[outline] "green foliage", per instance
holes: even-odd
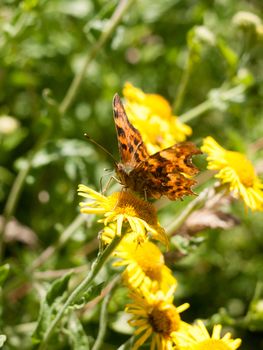
[[[8,275],[10,267],[8,264],[6,264],[1,266],[0,267],[0,284],[1,288],[6,279]]]
[[[227,148],[247,153],[262,174],[263,97],[262,54],[262,27],[245,16],[236,17],[239,11],[251,12],[260,17],[262,10],[262,1],[191,0],[133,1],[102,45],[96,50],[96,46],[108,29],[113,14],[120,0],[55,0],[3,0],[0,4],[0,201],[2,215],[0,229],[8,232],[7,221],[14,217],[20,226],[12,236],[0,240],[1,330],[0,345],[9,350],[38,348],[48,327],[72,289],[86,276],[87,268],[99,253],[96,237],[101,228],[91,216],[86,220],[77,220],[79,199],[76,194],[78,183],[85,183],[99,191],[101,180],[104,185],[111,174],[104,169],[114,169],[111,160],[83,137],[85,132],[111,152],[118,159],[117,143],[112,117],[112,97],[116,92],[121,93],[125,81],[129,81],[146,92],[163,94],[170,102],[174,112],[193,128],[192,140],[200,145],[202,138],[210,134]],[[263,320],[262,309],[263,291],[258,286],[263,279],[263,227],[262,213],[245,212],[241,202],[235,202],[223,208],[224,213],[238,218],[239,224],[230,229],[210,228],[202,229],[197,236],[190,237],[179,235],[172,238],[171,255],[167,254],[167,260],[179,283],[175,303],[190,302],[191,307],[185,314],[185,320],[191,322],[198,318],[204,318],[210,326],[217,322],[229,327],[235,336],[243,339],[242,349],[262,349]],[[100,305],[96,298],[108,284],[114,274],[108,267],[96,277],[92,287],[67,309],[58,333],[53,334],[51,350],[90,349],[98,334]],[[132,341],[127,335],[117,331],[114,327],[128,300],[126,291],[117,289],[113,294],[108,313],[108,325],[102,350],[129,349]],[[160,209],[160,219],[162,226],[169,225],[191,199],[173,202]],[[81,76],[82,80],[67,108],[64,107],[72,81],[82,70],[88,59],[87,68]],[[196,192],[211,184],[211,179],[206,181]],[[77,277],[71,278],[69,271],[76,270]]]
[[[66,334],[68,334],[72,348],[74,350],[90,350],[90,347],[89,340],[81,323],[76,315],[72,313],[69,318],[67,332],[66,330]]]
[[[41,308],[40,310],[36,328],[32,336],[32,340],[34,344],[40,343],[43,338],[48,327],[54,316],[62,305],[66,295],[65,294],[67,291],[69,281],[72,274],[69,273],[54,281],[47,292],[45,298],[42,302]]]
[[[103,282],[99,284],[91,287],[85,292],[84,292],[79,301],[77,301],[69,307],[72,308],[76,309],[80,308],[80,309],[84,307],[85,304],[87,304],[87,302],[93,299],[97,296],[102,292],[103,287],[105,287],[105,283]]]

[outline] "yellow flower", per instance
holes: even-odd
[[[165,294],[161,291],[154,293],[149,293],[144,296],[135,293],[131,293],[133,303],[127,305],[126,310],[129,313],[133,314],[133,318],[129,321],[130,325],[136,327],[134,334],[139,337],[131,349],[133,350],[137,350],[147,339],[151,337],[151,345],[150,350],[171,350],[174,348],[175,340],[175,335],[183,331],[185,332],[189,325],[182,321],[179,314],[188,308],[190,304],[184,304],[178,307],[173,305],[173,289]]]
[[[145,240],[149,233],[153,239],[158,240],[168,246],[168,239],[163,228],[162,228],[158,222],[156,209],[152,204],[137,197],[129,191],[115,192],[107,197],[99,193],[84,185],[79,185],[78,191],[80,196],[86,197],[89,201],[80,203],[82,213],[89,214],[99,214],[105,217],[99,221],[104,223],[106,231],[105,235],[101,235],[108,241],[110,236],[112,233],[112,239],[115,235],[120,236],[123,232],[123,225],[126,229],[130,229],[138,235],[136,239],[139,243]]]
[[[125,107],[128,117],[133,125],[139,130],[150,154],[154,154],[162,149],[167,148],[175,144],[175,143],[184,141],[186,137],[192,134],[192,130],[188,125],[181,123],[177,117],[172,115],[172,110],[168,101],[161,96],[156,94],[146,94],[141,90],[135,87],[131,83],[126,83],[123,90],[123,94],[126,100]]]
[[[130,289],[136,289],[140,288],[142,292],[150,289],[156,291],[159,289],[166,293],[171,287],[176,288],[177,282],[173,276],[171,271],[165,264],[163,255],[158,247],[150,241],[146,240],[138,245],[136,238],[136,233],[130,233],[126,235],[118,246],[115,252],[115,256],[121,259],[114,263],[115,266],[127,266],[123,274],[124,281]]]
[[[222,329],[222,325],[215,325],[212,332],[212,336],[210,336],[207,330],[202,321],[199,320],[195,326],[189,326],[185,333],[182,332],[177,334],[176,338],[176,342],[180,350],[234,350],[238,348],[241,343],[241,339],[231,339],[231,334],[228,332],[221,338],[220,334]]]
[[[263,210],[263,184],[257,176],[253,166],[246,156],[240,153],[226,150],[222,147],[211,137],[206,137],[203,142],[202,151],[208,154],[207,161],[208,159],[208,169],[215,170],[220,170],[215,176],[220,179],[222,183],[228,183],[231,191],[233,191],[234,197],[240,196],[248,207],[254,210]]]

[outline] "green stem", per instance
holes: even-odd
[[[6,204],[4,211],[3,219],[3,223],[1,228],[0,241],[0,261],[2,261],[4,254],[4,235],[6,228],[7,225],[10,219],[13,215],[13,213],[15,209],[19,198],[27,175],[30,168],[30,160],[25,167],[20,170],[14,182],[12,187],[8,198]]]
[[[24,182],[30,168],[31,163],[31,159],[29,159],[26,164],[19,172],[14,182],[12,187],[5,207],[4,214],[6,220],[9,220],[12,215],[15,208],[16,208],[17,202],[21,193],[22,189],[22,185]]]
[[[213,108],[214,105],[212,101],[208,99],[190,110],[187,112],[181,115],[179,118],[182,123],[186,123],[198,116]]]
[[[30,152],[27,159],[26,164],[18,173],[14,181],[8,197],[4,208],[3,215],[3,223],[0,234],[0,262],[3,258],[4,254],[4,236],[7,224],[14,214],[18,202],[25,182],[28,174],[32,166],[33,160],[36,153],[41,148],[43,144],[50,134],[51,130],[51,125],[43,134],[43,135],[39,141]]]
[[[101,349],[103,345],[103,341],[106,333],[107,327],[107,321],[108,317],[107,312],[108,305],[110,301],[112,295],[117,283],[118,283],[120,279],[118,275],[113,282],[112,284],[112,288],[108,294],[105,297],[102,303],[100,317],[100,321],[98,334],[95,342],[92,348],[92,350],[99,350]]]
[[[249,324],[251,321],[251,317],[253,317],[253,309],[254,303],[261,299],[262,294],[263,290],[263,283],[262,281],[258,281],[256,285],[255,291],[251,301],[250,302],[247,313],[246,314],[243,320]]]
[[[209,194],[210,188],[207,188],[202,192],[192,201],[189,204],[173,222],[169,224],[166,230],[167,235],[169,236],[173,234],[183,225],[185,221],[193,211],[202,207],[205,203],[207,199]]]
[[[198,116],[202,114],[211,109],[216,109],[217,107],[212,99],[207,99],[207,100],[198,105],[180,116],[180,121],[184,123],[186,123]],[[222,88],[221,94],[220,96],[222,101],[226,101],[233,100],[236,96],[240,95],[245,92],[246,88],[245,86],[239,85],[232,88],[224,91]]]
[[[29,268],[24,271],[24,274],[19,274],[13,279],[6,284],[5,287],[7,294],[11,291],[15,289],[20,287],[23,283],[28,283],[32,277],[32,273],[46,261],[59,249],[64,246],[66,242],[70,239],[75,231],[82,225],[85,220],[85,216],[81,214],[76,217],[68,227],[64,230],[59,239],[57,243],[48,247],[34,260]]]
[[[109,21],[107,26],[105,30],[101,35],[96,43],[94,44],[86,58],[83,66],[79,73],[75,76],[64,98],[59,107],[59,111],[62,115],[66,112],[73,102],[76,96],[78,90],[85,76],[85,73],[89,65],[112,34],[123,17],[123,16],[127,11],[134,1],[135,0],[121,0],[118,5],[110,20]]]
[[[117,350],[119,350],[132,349],[133,343],[134,345],[135,337],[136,336],[131,336],[133,337],[130,337],[128,341],[127,341],[119,347],[118,348]]]
[[[177,92],[177,94],[174,105],[174,110],[176,114],[178,114],[183,103],[186,91],[187,86],[190,78],[193,66],[192,56],[190,52],[188,55],[186,66],[183,72],[179,85]]]
[[[84,215],[80,214],[75,218],[72,222],[64,231],[61,235],[57,243],[48,247],[49,248],[45,249],[37,259],[33,261],[32,265],[30,266],[29,273],[36,269],[52,256],[55,252],[58,249],[65,245],[65,244],[70,238],[75,231],[85,222],[85,218]]]
[[[62,318],[67,308],[77,300],[85,290],[89,287],[107,259],[112,253],[121,240],[121,237],[115,237],[111,243],[103,252],[99,254],[94,262],[90,271],[87,276],[72,292],[51,323],[47,330],[39,347],[39,350],[43,350],[43,349],[47,348],[50,337],[52,336],[59,322]]]

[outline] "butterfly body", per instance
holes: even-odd
[[[118,163],[116,168],[116,172],[121,183],[126,187],[134,191],[140,193],[146,193],[148,198],[152,198],[150,197],[156,198],[156,196],[152,195],[152,191],[149,185],[149,180],[148,178],[144,176],[144,171],[136,168],[132,169],[127,169],[122,163]]]
[[[154,154],[149,155],[140,133],[129,121],[119,96],[115,95],[113,102],[114,118],[116,129],[121,160],[116,166],[116,172],[121,183],[127,188],[131,190],[147,196],[147,198],[160,198],[163,194],[172,200],[180,198],[185,195],[193,194],[191,187],[197,182],[190,177],[199,171],[192,163],[191,159],[192,155],[201,153],[192,142],[182,142]]]

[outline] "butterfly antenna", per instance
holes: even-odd
[[[117,163],[117,162],[115,158],[113,156],[107,149],[100,144],[98,143],[93,139],[86,133],[83,135],[91,142],[98,147],[108,155],[113,160],[116,165]]]

